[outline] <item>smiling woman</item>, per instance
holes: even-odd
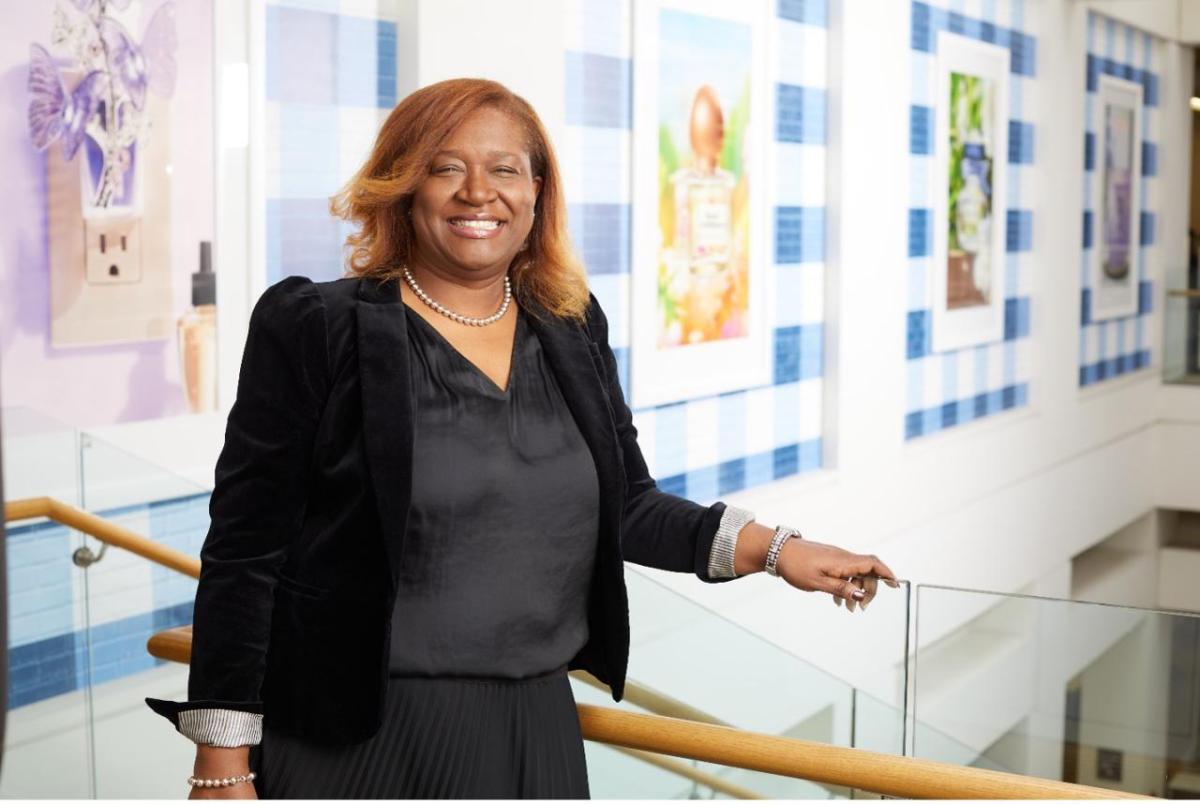
[[[455,79],[428,86],[408,96],[394,109],[380,130],[374,151],[355,176],[332,201],[332,212],[359,225],[358,231],[349,238],[351,271],[359,276],[385,279],[400,276],[406,264],[428,282],[428,291],[448,306],[480,304],[483,300],[472,294],[457,293],[450,277],[476,286],[495,284],[512,261],[511,282],[524,296],[557,316],[582,320],[589,301],[585,272],[570,246],[560,173],[551,143],[536,113],[528,103],[498,83],[474,79]]]
[[[330,283],[291,276],[268,289],[252,313],[237,394],[216,473],[195,607],[189,702],[147,701],[198,744],[192,797],[355,798],[576,798],[590,794],[581,733],[567,671],[584,668],[622,698],[629,651],[629,615],[623,561],[690,574],[710,584],[765,570],[799,589],[827,591],[851,610],[874,597],[878,579],[895,580],[879,560],[802,539],[793,528],[764,528],[750,513],[718,502],[705,506],[659,490],[648,472],[620,383],[604,317],[569,246],[560,177],[543,125],[528,104],[495,82],[461,79],[425,87],[400,103],[383,126],[368,162],[334,200],[332,209],[360,226],[351,239],[350,276]]]

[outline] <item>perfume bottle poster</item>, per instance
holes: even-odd
[[[767,309],[769,236],[765,197],[770,124],[767,26],[770,14],[769,3],[659,2],[638,5],[635,20],[634,107],[634,227],[632,392],[636,405],[656,404],[748,387],[769,380],[769,357]]]
[[[1104,75],[1100,79],[1094,107],[1093,129],[1096,134],[1096,157],[1099,169],[1092,185],[1094,215],[1089,266],[1092,306],[1089,319],[1096,321],[1133,315],[1137,312],[1138,274],[1136,262],[1140,240],[1140,225],[1141,119],[1143,89],[1140,84]]]
[[[939,182],[934,196],[932,278],[932,350],[942,352],[1001,340],[1004,322],[1006,234],[1007,121],[1010,53],[1007,49],[941,31],[937,43],[937,106],[935,112],[934,174]]]
[[[748,228],[747,177],[743,157],[747,121],[750,115],[751,29],[749,25],[663,8],[659,14],[659,220],[661,243],[658,253],[658,344],[660,349],[746,335],[748,261],[746,252]]]

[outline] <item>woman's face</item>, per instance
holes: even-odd
[[[458,275],[503,273],[522,247],[532,227],[535,204],[542,180],[532,175],[530,159],[521,126],[507,114],[487,106],[473,113],[441,145],[430,164],[428,176],[417,188],[412,199],[411,218],[415,234],[414,255],[425,264]]]

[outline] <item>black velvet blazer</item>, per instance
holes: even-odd
[[[211,526],[201,551],[202,568],[194,606],[193,642],[187,702],[146,701],[175,724],[184,709],[221,708],[262,713],[266,724],[320,742],[342,744],[368,739],[381,725],[396,579],[410,500],[413,437],[406,310],[395,281],[350,278],[321,283],[290,276],[266,290],[251,315],[235,404],[231,409],[210,503]],[[619,384],[604,315],[593,295],[585,326],[527,306],[529,317],[595,463],[600,489],[599,537],[589,607],[589,640],[568,666],[587,670],[610,686],[614,700],[622,699],[629,647],[629,616],[622,561],[693,574],[710,583],[706,562],[725,504],[703,506],[659,490],[649,476]]]

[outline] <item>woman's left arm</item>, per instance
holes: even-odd
[[[608,342],[607,319],[593,294],[588,312],[588,329],[599,350],[604,368],[603,379],[612,408],[627,481],[627,498],[622,524],[622,554],[627,561],[670,571],[691,572],[706,583],[722,582],[763,570],[774,530],[754,522],[751,513],[718,501],[707,507],[661,490],[650,475],[637,440],[637,431],[619,383],[615,357]],[[873,597],[877,577],[895,586],[894,574],[874,556],[854,554],[833,546],[794,538],[786,540],[778,556],[777,571],[788,583],[805,591],[828,591],[836,601],[846,600],[848,609]]]

